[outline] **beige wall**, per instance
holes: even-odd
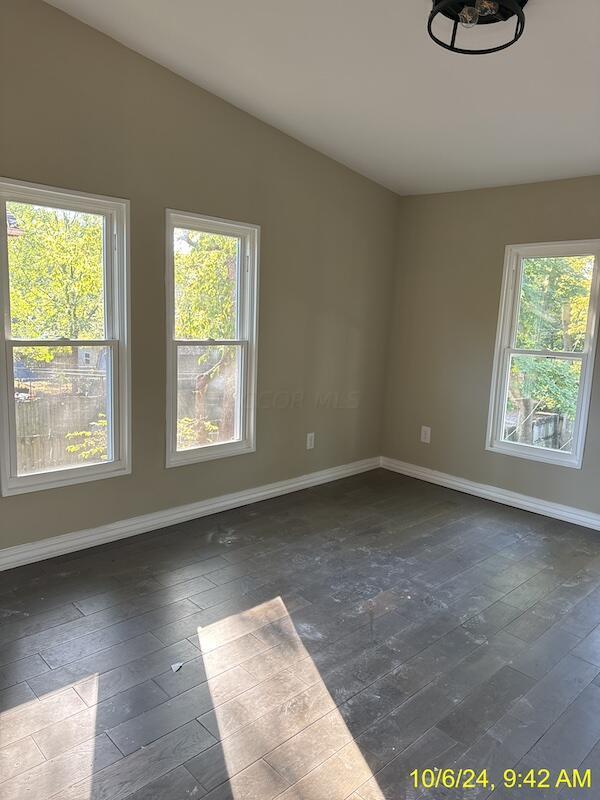
[[[583,467],[582,471],[529,461],[484,451],[491,375],[505,245],[510,244],[592,238],[600,238],[600,176],[575,180],[402,199],[399,214],[399,253],[390,346],[386,416],[382,452],[386,456],[551,501],[600,512],[600,357],[596,369]],[[428,446],[419,442],[421,424],[432,425],[432,443]]]
[[[0,176],[130,198],[132,243],[133,470],[132,476],[0,499],[0,547],[27,542],[298,475],[379,454],[384,354],[395,249],[396,196],[231,106],[38,0],[0,0]],[[262,228],[259,354],[259,404],[256,454],[165,470],[164,212],[165,206],[261,224]],[[337,393],[342,401],[349,393],[358,393],[357,408],[316,408],[316,393]],[[276,392],[279,406],[286,393],[296,393],[293,407],[272,408],[271,399]],[[305,432],[316,431],[316,450],[305,451]]]
[[[0,176],[130,198],[132,231],[133,470],[132,476],[0,499],[0,547],[24,543],[271,482],[379,454],[549,500],[600,512],[600,379],[595,381],[583,470],[578,471],[492,454],[484,449],[491,369],[505,244],[600,237],[600,177],[498,189],[401,199],[38,0],[0,0]],[[164,215],[165,206],[261,224],[262,230],[260,306],[258,448],[256,454],[165,470]],[[433,426],[431,446],[419,443],[420,424]],[[336,398],[359,397],[355,408],[334,407]],[[316,450],[305,451],[305,433],[316,431]],[[331,403],[319,408],[314,398],[329,393]]]

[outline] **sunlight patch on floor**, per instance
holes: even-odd
[[[40,698],[30,699],[0,714],[0,797],[4,800],[22,800],[24,796],[49,797],[66,790],[76,781],[81,792],[78,796],[87,799],[92,797],[93,772],[118,758],[118,750],[109,742],[102,742],[98,753],[99,734],[97,722],[98,675],[91,675],[86,679],[92,686],[88,698],[92,704],[88,707],[72,686],[50,692]],[[31,766],[23,771],[24,764]],[[7,756],[5,764],[2,755]]]
[[[355,742],[325,683],[302,641],[282,597],[276,597],[266,602],[197,630],[199,642],[210,676],[211,653],[244,637],[257,652],[241,662],[241,667],[253,677],[253,685],[225,702],[220,698],[223,675],[207,679],[215,707],[198,719],[221,741],[203,760],[200,780],[209,791],[229,778],[232,799],[241,800],[249,797],[280,798],[284,800],[327,800],[331,797],[346,797],[369,780],[369,800],[385,800],[359,747]],[[215,755],[220,748],[221,764]]]

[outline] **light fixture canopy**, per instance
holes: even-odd
[[[428,20],[428,32],[433,41],[445,49],[462,54],[487,54],[497,52],[513,45],[522,37],[525,27],[525,15],[523,9],[528,0],[433,0],[433,7]],[[457,35],[459,27],[471,29],[479,25],[485,25],[508,22],[514,17],[516,21],[514,35],[496,46],[481,49],[457,45]],[[444,41],[433,30],[433,22],[440,14],[453,22],[449,41]]]

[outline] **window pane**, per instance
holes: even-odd
[[[519,314],[516,336],[515,347],[521,349],[582,352],[584,346],[594,264],[594,256],[571,256],[555,258],[523,258]]]
[[[17,473],[21,475],[56,469],[78,467],[112,460],[110,423],[111,411],[111,352],[109,347],[35,347],[14,347],[14,394],[15,400]]]
[[[573,436],[581,373],[581,361],[577,359],[572,360],[534,356],[511,356],[508,395],[506,400],[503,439],[509,442],[521,443],[568,453],[573,452]]]
[[[173,245],[174,251],[175,335],[177,339],[226,339],[237,338],[237,302],[238,265],[240,253],[240,241],[237,237],[180,228],[175,228]]]
[[[177,450],[181,451],[221,443],[240,440],[241,434],[239,427],[240,379],[242,355],[240,346],[178,346],[177,351]]]
[[[26,339],[105,339],[103,276],[104,218],[100,215],[91,214],[23,203],[7,202],[8,254],[12,337]]]

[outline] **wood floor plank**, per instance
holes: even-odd
[[[579,695],[562,715],[548,730],[527,754],[527,762],[541,765],[560,764],[562,769],[575,769],[580,765],[600,739],[600,688],[592,683]]]
[[[139,580],[133,581],[130,585],[117,588],[112,591],[102,592],[80,600],[74,601],[74,605],[85,615],[91,614],[105,609],[115,605],[119,605],[129,600],[144,594],[160,591],[163,587],[156,579],[149,577],[145,577]]]
[[[251,634],[247,634],[188,662],[177,673],[169,669],[154,678],[155,682],[171,697],[189,689],[236,666],[244,665],[244,669],[252,675],[257,681],[262,680],[246,667],[249,659],[267,650],[267,646]]]
[[[264,760],[286,779],[290,785],[298,781],[328,758],[341,749],[352,740],[352,735],[339,711],[335,709],[310,725],[287,741],[268,753]]]
[[[15,661],[0,668],[0,690],[7,688],[49,671],[51,669],[38,653],[25,658]]]
[[[549,671],[566,655],[570,652],[574,652],[581,641],[580,638],[558,627],[551,627],[533,642],[518,656],[513,660],[512,665],[516,669],[525,674],[537,679],[541,679]]]
[[[206,792],[198,780],[192,776],[184,766],[179,766],[171,771],[141,788],[132,794],[128,795],[127,800],[188,800],[196,800],[205,796]]]
[[[161,593],[159,605],[147,611],[145,607],[149,604],[144,601],[144,608],[132,601],[126,604],[109,608],[48,629],[13,641],[4,646],[0,653],[0,664],[6,664],[29,655],[90,635],[94,635],[104,628],[115,627],[113,633],[122,635],[122,639],[145,632],[195,612],[198,608],[188,598],[173,603]]]
[[[33,700],[3,713],[0,718],[0,747],[16,741],[54,723],[85,709],[85,704],[76,692],[72,689],[68,689],[60,693],[40,700]]]
[[[234,798],[238,800],[271,800],[280,794],[288,785],[284,778],[263,761],[259,760],[246,769],[231,778],[227,782],[210,792],[207,796],[210,800],[230,800]]]
[[[372,771],[357,746],[353,742],[330,758],[280,795],[278,800],[320,800],[325,797],[329,800],[344,800],[372,776]]]
[[[263,716],[213,746],[186,764],[190,772],[202,781],[203,786],[210,790],[245,769],[334,708],[335,704],[324,686],[318,685],[309,688],[297,695],[272,709]]]
[[[61,721],[40,730],[33,734],[34,741],[47,759],[51,759],[104,732],[165,702],[167,698],[164,692],[152,681],[147,681],[102,702],[95,706],[89,707]]]
[[[200,560],[180,569],[171,571],[157,572],[154,577],[164,586],[169,586],[202,576],[206,576],[224,567],[230,566],[220,555],[212,558],[204,560]]]
[[[43,798],[52,797],[85,777],[122,759],[121,753],[104,734],[79,745],[61,756],[44,762],[0,784],[0,795],[3,800],[22,800],[27,796]]]
[[[461,742],[467,746],[473,743],[485,733],[505,712],[515,700],[525,694],[534,685],[534,680],[509,666],[505,665],[467,697],[447,715],[436,723],[436,727],[458,742]]]
[[[164,672],[174,663],[186,663],[197,656],[198,650],[189,642],[185,640],[169,647],[165,647],[138,658],[125,664],[89,678],[75,684],[74,688],[88,706],[92,706],[115,695],[139,684]]]
[[[11,709],[22,705],[29,701],[37,699],[34,693],[26,682],[22,682],[11,686],[0,691],[0,714]]]
[[[456,752],[457,744],[454,740],[436,728],[432,728],[358,788],[357,795],[363,800],[381,800],[388,797],[399,798],[407,798],[416,796],[414,784],[410,774],[415,770],[431,769],[433,765],[440,766],[440,759]]]
[[[375,471],[4,573],[0,610],[0,798],[47,797],[52,800],[178,800],[209,797],[213,800],[394,800],[405,795],[421,800],[406,781],[414,765],[503,769],[565,760],[598,767],[600,756],[600,538],[593,532],[383,471]],[[455,800],[456,793],[443,791],[439,800]],[[469,799],[485,800],[483,790]]]
[[[216,708],[230,698],[241,695],[255,685],[256,681],[240,667],[235,667],[206,682],[162,703],[151,709],[115,726],[107,732],[125,756],[196,718],[200,718],[209,711]]]
[[[62,606],[12,622],[8,622],[0,625],[0,646],[25,636],[34,634],[79,618],[82,616],[82,612],[72,604]]]
[[[145,633],[98,652],[29,680],[29,684],[39,697],[67,686],[71,686],[90,678],[98,685],[101,675],[119,666],[135,660],[144,655],[164,649],[162,645],[151,633]]]
[[[306,684],[288,671],[285,671],[249,689],[242,694],[199,716],[199,721],[217,738],[222,738],[231,734],[265,714],[272,708],[297,695],[306,688]]]
[[[28,736],[5,746],[0,748],[0,785],[3,781],[7,781],[14,776],[29,771],[34,767],[45,761],[44,755],[40,751],[32,737]],[[2,794],[2,790],[0,786],[0,795]]]
[[[85,780],[77,782],[57,795],[57,800],[122,800],[145,787],[183,764],[214,743],[214,739],[198,722],[194,721],[186,724],[149,745],[105,768]]]

